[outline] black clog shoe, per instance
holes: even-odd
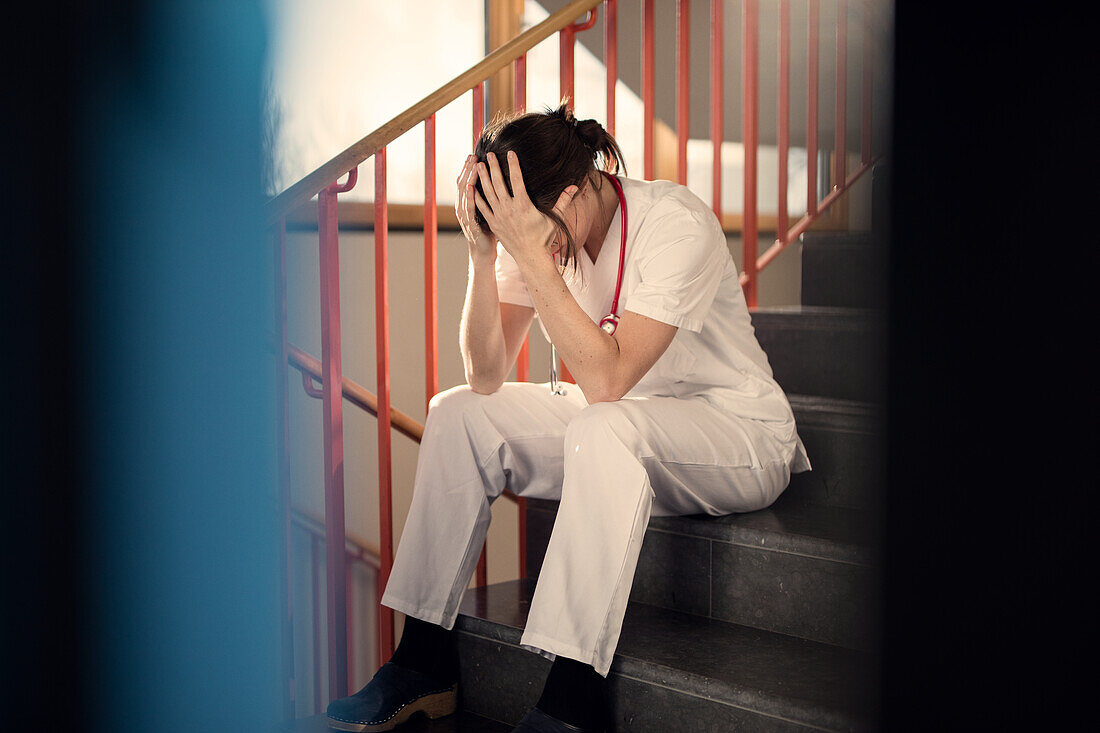
[[[429,719],[441,718],[454,713],[457,705],[457,682],[447,685],[420,672],[387,662],[376,673],[370,682],[356,694],[330,702],[326,712],[328,727],[343,731],[389,731],[407,720],[417,712],[423,711]]]
[[[583,728],[572,725],[549,715],[538,708],[533,706],[526,714],[512,731],[512,733],[602,733],[603,729]]]

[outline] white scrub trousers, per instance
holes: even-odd
[[[730,415],[697,398],[648,397],[589,405],[578,387],[566,383],[567,396],[552,396],[547,384],[505,383],[495,394],[481,395],[464,385],[439,393],[431,401],[420,451],[411,506],[381,604],[450,630],[479,557],[491,519],[490,506],[506,488],[521,497],[561,500],[520,645],[552,661],[558,654],[590,664],[606,678],[619,637],[637,563],[650,516],[747,512],[768,507],[788,485],[795,444],[772,433],[765,424]]]

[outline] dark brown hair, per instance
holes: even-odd
[[[563,220],[552,210],[561,193],[572,184],[582,190],[586,179],[600,178],[595,187],[603,186],[603,177],[595,175],[597,159],[602,163],[602,169],[612,173],[627,172],[619,145],[599,122],[593,119],[578,121],[564,101],[557,109],[546,108],[547,111],[497,117],[482,131],[474,151],[478,161],[487,163],[487,154],[493,151],[500,166],[508,192],[512,193],[508,167],[507,150],[516,151],[526,191],[535,207],[554,221],[568,240],[562,250],[561,263],[564,268],[575,258],[577,245]],[[484,232],[491,236],[492,232],[480,210],[475,210],[475,219]],[[480,180],[475,178],[475,188],[484,197]]]

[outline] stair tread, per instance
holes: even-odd
[[[400,733],[506,733],[513,730],[513,726],[463,710],[459,710],[454,714],[431,721],[422,714],[415,715],[399,727]],[[333,729],[329,728],[324,715],[314,715],[289,722],[277,729],[278,733],[332,733]]]
[[[867,653],[631,601],[627,609],[611,673],[779,718],[827,728],[849,728],[866,714],[866,705],[873,700],[874,657]],[[519,645],[536,583],[528,578],[469,589],[464,596],[456,629],[507,644]]]
[[[876,246],[877,242],[871,230],[857,230],[855,231],[807,231],[800,234],[800,239],[804,245],[809,244],[818,244],[834,246]]]
[[[882,428],[883,414],[881,406],[877,403],[826,396],[789,393],[785,394],[795,414],[797,424],[799,428],[810,426],[861,432],[876,432]]]
[[[792,407],[800,407],[804,409],[825,412],[830,412],[872,417],[877,417],[881,410],[878,404],[871,402],[819,395],[807,395],[795,393],[787,393],[787,397]]]
[[[817,557],[834,561],[873,565],[876,540],[874,530],[877,518],[863,510],[833,506],[802,500],[798,495],[798,483],[811,479],[809,474],[792,475],[792,483],[771,507],[753,512],[720,516],[696,515],[651,518],[650,526],[659,531],[672,531],[738,544]]]
[[[865,510],[833,506],[805,500],[798,496],[800,482],[816,480],[811,472],[792,476],[791,484],[771,507],[753,512],[715,516],[699,514],[679,516],[650,517],[649,530],[682,534],[759,548],[810,556],[833,561],[870,565],[875,564],[877,518]],[[528,504],[534,507],[554,511],[560,502],[552,500],[529,499]]]
[[[806,328],[822,325],[834,327],[848,323],[853,325],[878,327],[885,323],[885,312],[877,308],[813,305],[774,305],[757,307],[749,311],[755,325],[758,316],[769,319],[769,324],[784,325],[791,327]]]

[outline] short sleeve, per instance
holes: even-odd
[[[534,306],[527,289],[524,278],[514,258],[504,249],[503,245],[498,242],[495,270],[499,301],[533,308]]]
[[[641,281],[626,298],[624,309],[694,332],[700,332],[726,270],[726,261],[729,257],[724,234],[710,209],[699,211],[699,204],[685,196],[673,193],[656,202],[647,213],[636,241],[637,252],[636,259]]]

